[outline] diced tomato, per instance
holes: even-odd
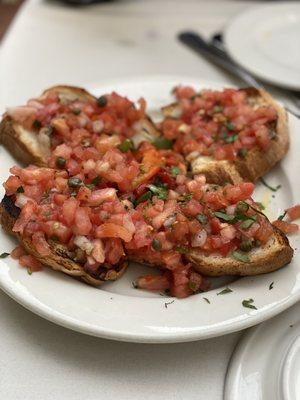
[[[76,210],[75,215],[74,226],[72,226],[73,232],[77,235],[87,235],[91,232],[92,226],[87,208],[83,207],[78,207]]]
[[[73,197],[71,197],[67,200],[66,200],[62,206],[62,210],[63,216],[68,226],[71,226],[75,218],[75,216],[76,210],[79,204],[79,202]]]
[[[132,233],[131,233],[126,229],[122,226],[112,223],[107,222],[100,226],[96,228],[96,232],[95,233],[97,238],[120,238],[126,242],[130,241],[132,237]]]
[[[254,188],[254,184],[249,182],[243,182],[243,183],[236,185],[232,185],[225,188],[224,193],[224,194],[228,200],[232,203],[236,203],[240,201],[246,200],[253,194]]]
[[[61,242],[63,243],[67,243],[70,239],[72,235],[72,230],[60,222],[54,221],[48,221],[42,224],[43,228],[43,229],[49,239],[57,239]]]
[[[27,268],[32,272],[36,272],[42,270],[42,264],[34,257],[30,255],[21,255],[19,259],[19,264],[23,267]]]
[[[20,245],[15,248],[14,248],[10,254],[13,259],[18,259],[22,256],[26,254],[26,253],[25,249],[21,246]]]
[[[291,234],[295,233],[299,231],[299,227],[297,224],[284,221],[280,220],[277,220],[272,223],[272,224],[286,234]]]
[[[290,221],[296,220],[296,219],[300,218],[300,204],[298,204],[294,206],[287,209],[287,215]]]
[[[32,241],[35,248],[39,254],[40,255],[44,257],[50,255],[51,253],[50,247],[45,238],[45,235],[41,232],[35,232],[32,236]]]
[[[170,284],[168,279],[166,275],[147,275],[141,277],[137,279],[136,284],[139,288],[148,290],[153,291],[162,291],[166,290],[170,288]]]

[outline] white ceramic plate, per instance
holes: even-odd
[[[225,31],[225,39],[226,47],[233,59],[259,77],[271,83],[293,89],[300,90],[300,6],[299,2],[287,2],[273,3],[252,8],[237,16],[229,25]]]
[[[230,362],[227,374],[225,386],[225,395],[224,400],[260,400],[264,399],[281,400],[300,400],[300,304],[297,304],[288,311],[271,320],[251,329],[240,341],[234,353]]]
[[[145,342],[179,342],[197,340],[224,334],[251,326],[272,317],[295,303],[300,297],[300,281],[299,256],[296,252],[294,260],[288,267],[267,275],[242,278],[229,284],[233,292],[225,295],[217,295],[220,289],[214,289],[204,294],[199,294],[183,300],[168,298],[134,289],[130,283],[138,276],[145,272],[146,267],[133,266],[119,282],[105,284],[101,289],[95,289],[64,275],[45,268],[43,272],[35,273],[30,276],[10,258],[0,260],[0,285],[3,290],[22,305],[43,317],[64,326],[87,334],[124,341]],[[281,165],[275,168],[266,178],[269,183],[275,185],[280,183],[282,187],[272,199],[272,193],[264,187],[258,186],[256,200],[270,203],[271,215],[273,219],[285,208],[300,200],[300,188],[297,184],[300,167],[299,153],[300,149],[300,122],[291,116],[290,125],[292,140],[292,150]],[[113,89],[136,100],[143,95],[147,99],[152,114],[157,117],[160,106],[171,101],[170,91],[175,85],[183,82],[201,88],[219,86],[210,82],[203,82],[185,77],[170,78],[164,77],[152,77],[123,82],[116,82],[111,85],[93,85],[89,87],[97,96]],[[5,149],[1,148],[0,155],[2,166],[0,173],[1,183],[8,175],[8,169],[14,162]],[[12,249],[15,245],[14,241],[0,230],[0,253]],[[250,310],[242,306],[242,300],[250,298],[254,299],[257,310]],[[220,286],[225,281],[215,280],[214,287]],[[276,283],[273,291],[268,289],[272,280]],[[292,241],[293,246],[299,240],[296,236]],[[204,298],[209,299],[210,305]]]

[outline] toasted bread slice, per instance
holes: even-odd
[[[106,281],[113,281],[118,279],[124,273],[127,268],[127,262],[125,261],[120,264],[117,269],[107,269],[103,268],[103,272],[101,272],[99,278],[93,276],[84,270],[82,266],[71,259],[70,254],[64,246],[53,241],[49,242],[51,249],[51,255],[46,257],[41,256],[36,250],[31,241],[27,238],[16,233],[12,230],[15,222],[20,212],[20,208],[16,207],[11,197],[5,196],[2,201],[0,207],[0,222],[3,228],[10,234],[16,237],[28,253],[32,255],[44,265],[49,267],[54,270],[62,272],[75,278],[77,278],[93,286],[98,286],[102,284]]]
[[[3,144],[18,161],[25,165],[32,164],[39,166],[47,166],[47,161],[51,153],[50,142],[44,135],[40,135],[35,131],[26,129],[19,123],[14,121],[8,114],[5,114],[0,124],[0,143]],[[73,101],[77,99],[81,101],[92,102],[96,102],[97,99],[85,90],[77,87],[59,85],[47,89],[40,97],[41,99],[50,92],[53,92],[58,94],[60,98]],[[140,126],[140,130],[133,139],[135,143],[139,143],[143,140],[149,140],[149,138],[160,136],[159,132],[156,128],[150,117],[146,117],[142,122]]]
[[[274,226],[274,233],[266,244],[260,248],[256,248],[247,253],[251,262],[244,262],[236,260],[230,256],[222,257],[219,255],[207,255],[197,248],[192,249],[185,255],[188,260],[193,263],[195,270],[206,276],[223,276],[227,275],[242,276],[256,275],[268,273],[279,269],[289,263],[293,256],[293,251],[285,234]],[[165,269],[163,265],[158,265],[146,254],[134,254],[134,252],[129,252],[129,258],[133,261],[146,264],[149,266]]]
[[[235,184],[244,181],[255,181],[264,175],[285,156],[289,148],[289,140],[287,115],[284,109],[273,99],[271,95],[264,90],[258,90],[254,88],[241,89],[247,92],[248,98],[248,103],[255,108],[259,106],[272,106],[277,111],[278,117],[277,123],[274,127],[274,138],[271,142],[271,146],[267,151],[263,151],[257,147],[249,151],[244,158],[238,157],[236,161],[232,162],[226,160],[218,161],[208,157],[198,157],[191,161],[193,174],[198,174],[202,173],[206,175],[208,181],[213,183],[220,184],[227,182]],[[181,111],[178,103],[174,103],[161,109],[165,117],[179,118]]]
[[[249,252],[248,255],[250,262],[242,262],[230,257],[225,258],[218,256],[207,256],[196,250],[192,250],[187,254],[187,258],[192,262],[193,262],[196,270],[206,276],[213,276],[232,275],[243,276],[263,274],[271,272],[281,268],[290,262],[293,256],[293,251],[286,236],[278,229],[274,226],[274,233],[266,244],[260,248],[256,248]]]

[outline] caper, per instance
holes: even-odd
[[[97,102],[100,108],[101,107],[105,107],[107,104],[107,100],[106,96],[100,96],[97,100]]]
[[[79,188],[83,183],[81,179],[79,178],[73,177],[68,179],[68,186],[72,188]]]
[[[66,159],[62,157],[57,157],[56,161],[56,165],[57,167],[62,169],[63,168],[65,167],[66,163]]]

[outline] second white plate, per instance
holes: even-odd
[[[300,90],[300,6],[299,2],[287,2],[275,3],[273,2],[267,5],[263,5],[247,10],[238,16],[230,23],[225,31],[225,40],[226,46],[232,58],[259,77],[271,83],[293,89]]]

